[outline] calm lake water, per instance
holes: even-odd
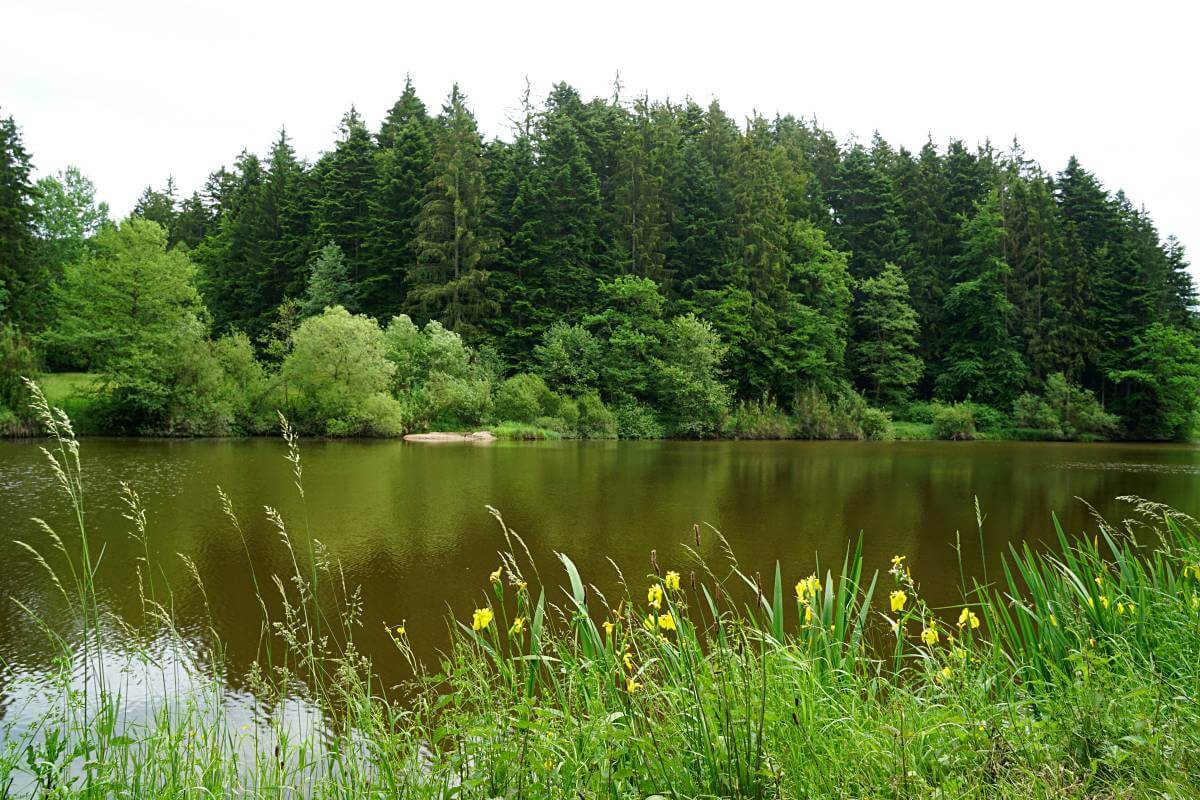
[[[256,653],[259,613],[241,540],[222,513],[216,487],[226,490],[241,520],[259,579],[288,572],[288,556],[262,507],[275,506],[298,537],[308,528],[343,565],[348,585],[363,588],[364,627],[356,637],[385,677],[402,675],[401,664],[383,629],[404,620],[418,654],[432,655],[445,643],[447,614],[464,619],[484,596],[504,540],[485,506],[495,506],[527,543],[548,583],[563,577],[553,552],[565,552],[602,592],[617,588],[611,556],[641,594],[652,548],[664,570],[684,565],[695,523],[708,523],[725,533],[745,571],[770,575],[778,558],[789,586],[819,563],[833,566],[861,530],[868,569],[885,569],[893,553],[906,554],[925,597],[935,604],[959,600],[959,559],[951,544],[960,530],[967,577],[981,574],[982,558],[994,566],[1010,542],[1053,540],[1050,512],[1056,511],[1069,531],[1090,527],[1089,503],[1112,520],[1132,513],[1117,497],[1136,494],[1200,514],[1200,448],[1191,446],[906,442],[583,442],[434,446],[387,442],[303,442],[305,503],[300,503],[281,441],[143,441],[91,439],[82,442],[90,536],[105,547],[99,582],[106,611],[150,642],[159,634],[144,623],[133,571],[142,546],[132,539],[117,488],[123,479],[139,492],[147,511],[152,559],[174,589],[171,604],[183,635],[202,643],[212,627],[229,646],[230,681],[235,687]],[[2,442],[0,460],[0,715],[20,713],[10,690],[19,678],[48,670],[52,651],[13,598],[36,610],[54,625],[67,626],[51,584],[14,538],[50,548],[30,516],[41,516],[65,535],[72,532],[70,512],[35,442]],[[723,558],[717,537],[705,529],[699,550],[716,564]],[[207,591],[202,595],[179,554],[192,558]],[[975,522],[974,497],[985,513],[982,554]]]

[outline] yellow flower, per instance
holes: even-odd
[[[963,649],[956,646],[952,648],[951,653],[952,657],[961,661],[965,661],[967,657],[967,652]]]
[[[951,678],[953,674],[953,670],[947,665],[942,668],[940,672],[943,679],[947,679]]]
[[[1087,599],[1087,603],[1089,607],[1094,609],[1095,605],[1094,599],[1093,598],[1089,596]]]
[[[972,611],[964,607],[956,624],[961,628],[968,624],[972,630],[979,628],[981,623],[977,615]]]
[[[656,626],[656,619],[654,614],[650,613],[643,621],[643,627],[647,630],[653,631]]]
[[[680,588],[680,576],[678,572],[674,571],[668,571],[665,576],[664,583],[666,588],[671,591],[678,591]]]
[[[395,627],[395,634],[398,636],[406,636],[406,628],[404,624]]]
[[[516,617],[513,622],[510,631],[510,635],[520,635],[524,629],[526,621],[524,617]]]
[[[634,670],[634,663],[632,653],[627,651],[623,655],[623,663],[626,669],[631,672]]]
[[[658,620],[658,626],[664,630],[676,631],[676,623],[672,615],[668,613],[659,615]]]
[[[503,564],[490,574],[490,582],[498,585],[501,581],[501,577],[503,569]]]
[[[921,638],[924,643],[929,646],[934,646],[939,640],[939,632],[935,626],[931,626],[924,629],[921,633]]]
[[[1125,613],[1125,606],[1123,602],[1118,602],[1116,608],[1117,614],[1123,616]]]
[[[486,630],[495,616],[490,608],[475,609],[472,626],[475,631]]]
[[[1103,584],[1102,576],[1097,575],[1094,579],[1095,584],[1099,587]]]
[[[906,556],[894,555],[891,560],[893,567],[899,567],[901,563],[905,560]]]
[[[1192,609],[1200,609],[1200,596],[1192,595],[1190,602]]]
[[[634,680],[632,676],[627,678],[626,683],[626,691],[631,694],[642,688],[642,684]]]
[[[526,581],[518,581],[516,585],[519,592],[520,591],[528,591],[528,585]]]
[[[1189,568],[1193,576],[1196,580],[1200,580],[1200,565],[1193,565],[1186,569],[1185,570],[1185,574]]]
[[[615,626],[612,621],[606,620],[602,625],[605,631],[607,637],[611,637]]]
[[[1100,599],[1101,604],[1105,609],[1109,609],[1109,600],[1107,596],[1101,594]]]
[[[814,615],[811,605],[805,604],[804,621],[805,624],[811,624]]]
[[[813,574],[808,577],[798,582],[795,587],[797,598],[799,602],[805,602],[810,597],[815,597],[819,590],[819,583],[817,575]]]
[[[663,596],[663,591],[661,586],[657,584],[654,584],[649,587],[647,596],[648,598],[648,605],[656,609],[660,609]]]
[[[894,590],[889,594],[891,612],[899,612],[903,610],[907,601],[907,594],[901,590]]]

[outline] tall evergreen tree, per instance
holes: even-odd
[[[850,270],[856,279],[862,280],[877,275],[885,263],[895,263],[903,267],[907,264],[907,240],[898,215],[899,207],[890,178],[885,171],[875,164],[865,148],[857,144],[846,153],[836,178],[830,198],[834,210],[833,229],[835,244],[850,253]]]
[[[482,334],[482,325],[499,307],[489,283],[488,267],[497,247],[496,236],[487,226],[490,216],[482,140],[474,117],[466,106],[465,98],[455,84],[435,130],[432,175],[418,219],[415,263],[408,274],[409,304],[424,317],[437,320],[447,327],[465,336],[476,337]]]
[[[38,263],[35,257],[34,227],[35,221],[35,189],[30,180],[32,165],[30,156],[24,148],[20,131],[14,119],[10,116],[0,119],[0,320],[28,326],[34,324],[40,314],[39,291],[45,290],[45,276],[37,274]]]
[[[338,140],[333,151],[324,155],[319,165],[319,194],[315,232],[319,239],[331,239],[339,245],[348,263],[353,281],[358,284],[365,266],[368,236],[371,226],[370,199],[376,188],[375,144],[360,115],[352,106],[340,123]]]
[[[861,287],[861,296],[856,313],[858,332],[854,364],[859,380],[874,403],[896,404],[907,400],[922,374],[924,366],[917,353],[919,326],[917,315],[909,302],[909,288],[899,268],[893,264],[886,264],[878,276],[866,280]]]
[[[425,106],[416,93],[411,81],[406,79],[404,91],[388,113],[377,137],[380,148],[377,157],[378,187],[371,197],[371,228],[368,245],[368,260],[360,282],[360,295],[364,311],[380,318],[388,317],[404,305],[405,276],[414,259],[418,216],[431,175],[433,153],[431,122]]]
[[[997,193],[993,190],[963,224],[963,251],[954,260],[955,283],[945,300],[947,347],[936,385],[939,396],[952,400],[970,399],[1003,407],[1010,404],[1023,383],[1025,370],[1015,339],[1008,330],[1012,305],[1006,294],[1006,285],[1012,270],[1003,258],[1003,230]]]

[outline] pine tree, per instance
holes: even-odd
[[[882,169],[874,164],[871,157],[861,145],[854,145],[845,156],[835,181],[830,200],[834,209],[833,232],[836,245],[850,252],[850,270],[856,279],[862,280],[878,274],[884,263],[895,263],[904,267],[907,262],[907,241],[898,216],[898,203],[889,177]]]
[[[134,207],[131,215],[155,222],[168,232],[174,228],[177,211],[176,189],[173,177],[169,176],[163,191],[158,191],[147,185]]]
[[[618,271],[652,278],[662,289],[670,285],[664,265],[669,233],[668,182],[672,171],[670,162],[678,149],[679,135],[672,116],[660,106],[651,107],[648,98],[643,97],[634,102],[632,115],[620,134],[617,169],[614,179],[613,209],[617,234],[614,252]]]
[[[1025,381],[1025,367],[1008,328],[1012,305],[1006,294],[1006,285],[1012,270],[1003,259],[1003,230],[997,193],[993,190],[963,224],[962,253],[954,259],[955,284],[946,297],[945,310],[947,348],[936,383],[938,396],[951,400],[969,399],[999,406],[1008,406]]]
[[[377,157],[378,187],[371,197],[371,229],[368,246],[368,259],[360,284],[360,295],[364,312],[385,319],[403,307],[406,289],[404,276],[415,257],[414,244],[417,233],[417,219],[431,175],[432,154],[431,123],[424,104],[417,95],[411,81],[406,79],[404,91],[388,113],[377,137],[380,147]]]
[[[898,404],[907,400],[922,374],[925,366],[917,354],[919,329],[918,316],[909,301],[909,287],[898,266],[888,263],[878,275],[862,283],[856,316],[858,331],[855,353],[855,370],[861,383],[874,403]]]
[[[34,237],[35,190],[30,178],[32,163],[14,118],[0,118],[0,322],[31,326],[40,317],[38,292],[45,289],[43,276],[38,276]]]
[[[520,222],[512,241],[513,256],[537,294],[536,318],[530,322],[525,337],[535,341],[557,319],[577,320],[593,306],[598,278],[607,277],[605,250],[601,239],[602,211],[599,181],[589,162],[589,153],[580,133],[581,104],[574,90],[561,84],[552,91],[545,110],[538,118],[535,133],[534,165],[514,200],[513,215]]]
[[[371,225],[370,202],[376,184],[375,143],[357,111],[352,107],[341,119],[338,140],[333,151],[324,155],[319,163],[319,195],[315,231],[318,238],[331,239],[339,245],[348,263],[352,280],[357,284],[364,268],[368,236]]]
[[[264,276],[263,307],[258,310],[258,328],[262,330],[277,319],[276,308],[287,298],[299,297],[304,290],[308,276],[307,261],[313,238],[313,215],[311,189],[304,163],[298,160],[286,131],[281,129],[279,137],[272,146],[268,159],[268,167],[264,190],[264,212],[268,220],[264,235],[268,237],[265,247],[270,263],[268,272]]]
[[[455,84],[436,126],[431,180],[418,218],[415,265],[408,271],[409,305],[425,318],[438,320],[448,328],[468,337],[478,337],[482,332],[482,324],[499,309],[489,282],[488,267],[498,245],[494,233],[487,226],[490,214],[482,140],[474,117],[465,104],[465,98]]]
[[[344,256],[339,246],[331,240],[327,240],[321,248],[315,252],[309,266],[309,276],[304,299],[300,310],[305,317],[320,315],[327,307],[342,306],[353,313],[356,309],[354,302],[355,291]],[[280,318],[279,311],[276,319]]]

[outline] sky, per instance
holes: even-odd
[[[407,73],[428,105],[437,110],[454,82],[460,83],[486,135],[506,136],[527,78],[540,98],[559,80],[573,84],[585,97],[610,95],[618,71],[625,97],[718,99],[733,118],[780,112],[814,117],[840,137],[868,140],[876,129],[895,146],[919,147],[929,136],[942,145],[949,137],[1007,147],[1017,136],[1026,154],[1056,173],[1073,153],[1108,186],[1149,209],[1162,235],[1176,234],[1200,262],[1200,220],[1195,200],[1200,181],[1200,109],[1196,87],[1200,74],[1200,3],[1174,2],[835,2],[569,2],[261,2],[257,0],[184,2],[1,0],[5,31],[0,52],[0,115],[16,117],[38,170],[51,173],[73,163],[92,179],[116,216],[128,213],[144,186],[174,177],[182,195],[200,187],[207,175],[246,148],[264,153],[284,125],[301,155],[313,159],[333,143],[339,118],[353,104],[374,128],[401,91]]]

